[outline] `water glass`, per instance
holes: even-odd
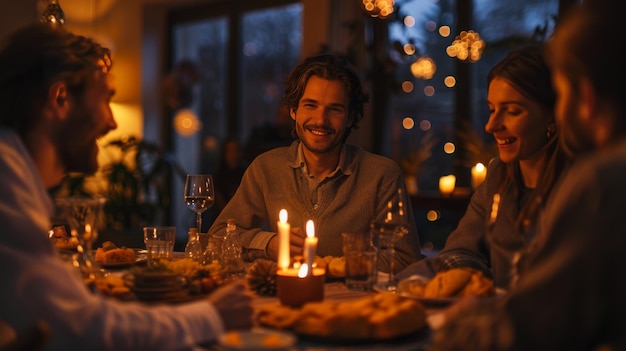
[[[377,277],[377,266],[378,252],[372,242],[372,234],[367,231],[362,233],[342,233],[343,249],[345,259],[346,277],[346,287],[351,290],[367,291],[372,289],[376,283]]]
[[[173,257],[173,251],[176,234],[176,227],[172,226],[166,226],[162,227],[143,227],[144,235],[144,241],[146,245],[148,264],[148,266],[153,266],[160,263],[163,260],[170,261]]]

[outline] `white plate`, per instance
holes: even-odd
[[[427,305],[447,305],[458,300],[458,297],[436,298],[429,298],[425,297],[417,296],[411,293],[409,287],[413,284],[425,285],[429,280],[428,278],[420,276],[412,276],[400,281],[398,284],[397,291],[401,296],[413,298]]]
[[[273,330],[261,328],[254,328],[250,330],[229,331],[220,336],[218,343],[223,349],[231,351],[242,350],[250,351],[257,350],[284,350],[293,347],[297,340],[296,336],[289,332]]]

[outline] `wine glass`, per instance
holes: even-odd
[[[70,197],[62,197],[56,199],[57,208],[61,211],[70,229],[71,236],[77,239],[78,243],[77,250],[79,255],[76,257],[75,264],[80,270],[83,277],[86,283],[91,284],[95,282],[95,278],[99,273],[99,268],[92,256],[92,247],[98,235],[98,227],[103,221],[103,210],[106,200],[102,198]]]
[[[387,282],[377,284],[377,289],[382,291],[395,292],[397,288],[397,284],[395,276],[395,245],[400,240],[408,233],[408,220],[406,204],[402,190],[400,187],[397,191],[397,199],[388,201],[387,208],[387,213],[385,218],[382,223],[373,222],[371,225],[371,230],[376,238],[378,238],[382,264],[387,263],[389,270],[388,278]]]
[[[213,180],[212,179],[212,175],[200,174],[188,174],[186,178],[184,197],[187,207],[197,213],[197,221],[198,233],[201,233],[201,223],[202,221],[201,214],[209,209],[214,203],[215,197]]]

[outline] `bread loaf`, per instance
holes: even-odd
[[[482,272],[468,267],[459,267],[437,273],[433,279],[424,284],[411,284],[407,286],[409,293],[415,296],[427,298],[443,298],[473,296],[493,296],[495,293],[494,285],[492,280],[484,276]]]
[[[426,326],[426,316],[424,308],[419,301],[394,294],[386,293],[381,293],[353,300],[341,301],[325,301],[308,303],[297,309],[281,306],[262,306],[258,312],[257,319],[260,325],[282,329],[288,329],[300,334],[336,339],[349,340],[372,339],[388,339],[418,331]]]

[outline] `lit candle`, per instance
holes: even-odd
[[[316,249],[318,241],[318,237],[315,237],[314,224],[313,220],[308,220],[306,224],[306,232],[307,236],[305,239],[303,256],[308,270],[307,274],[312,271],[312,267],[316,253]]]
[[[279,213],[279,220],[277,223],[279,242],[278,262],[277,263],[279,270],[285,270],[289,268],[290,262],[290,224],[287,222],[288,216],[287,210],[283,209]]]
[[[475,189],[484,181],[486,177],[487,169],[482,163],[477,163],[471,170],[471,178],[472,188]]]
[[[439,188],[442,195],[451,195],[453,192],[455,188],[456,178],[454,175],[449,175],[445,176],[442,176],[439,181]]]

